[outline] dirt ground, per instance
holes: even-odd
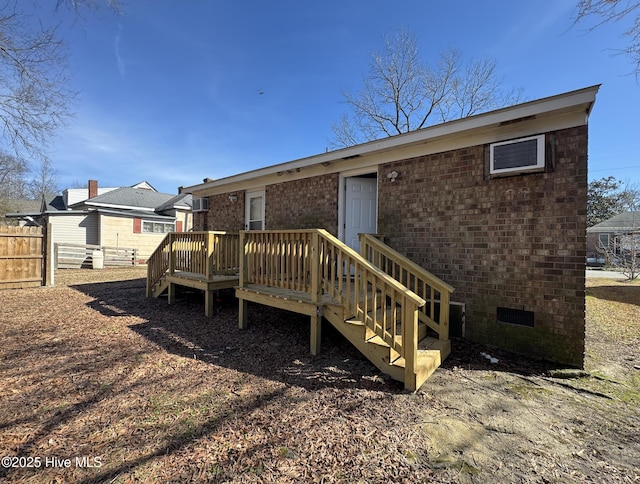
[[[251,304],[249,329],[237,329],[237,308],[232,296],[221,296],[213,319],[204,318],[201,294],[180,292],[177,303],[169,307],[164,299],[145,299],[143,269],[91,271],[57,271],[56,287],[7,291],[0,293],[0,482],[180,482],[197,481],[246,483],[319,482],[369,483],[376,482],[521,482],[525,483],[640,482],[640,284],[624,284],[609,280],[588,280],[586,371],[568,370],[454,339],[452,355],[416,394],[406,393],[400,384],[384,377],[329,325],[323,326],[322,352],[314,358],[309,353],[309,325],[306,318]],[[482,353],[499,360],[492,364]]]

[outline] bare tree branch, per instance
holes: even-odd
[[[29,23],[32,19],[25,14],[14,9],[9,11],[6,6],[0,13],[0,123],[2,129],[4,149],[14,151],[18,157],[44,157],[47,143],[57,128],[63,125],[69,114],[67,106],[73,94],[67,87],[68,74],[66,70],[66,51],[62,42],[58,39],[55,27],[42,29],[38,32],[33,32]]]
[[[420,129],[428,125],[437,117],[444,121],[468,116],[517,102],[521,91],[503,91],[501,80],[496,77],[496,64],[494,60],[485,58],[471,62],[463,69],[460,53],[454,49],[443,50],[435,66],[424,64],[421,60],[414,36],[403,30],[385,37],[383,53],[373,55],[363,89],[356,94],[344,93],[344,100],[352,109],[351,116],[343,116],[338,124],[333,126],[334,138],[331,147],[342,147]]]
[[[607,23],[620,22],[633,17],[628,28],[624,30],[623,34],[628,40],[628,45],[620,52],[628,55],[634,67],[636,80],[640,79],[640,2],[632,0],[579,0],[577,6],[577,12],[575,23],[582,23],[587,22],[587,19],[595,17],[596,21],[594,25],[588,29],[593,30]]]
[[[602,247],[598,249],[605,258],[606,264],[617,269],[629,280],[634,280],[640,276],[640,212],[636,212],[639,214],[627,231],[615,235],[609,238],[609,245]]]

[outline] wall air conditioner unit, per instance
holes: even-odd
[[[545,165],[545,135],[535,136],[490,144],[490,175],[511,174],[516,174],[520,172],[540,171],[544,171]]]
[[[193,212],[197,212],[208,211],[208,198],[193,198],[192,203],[192,210]]]

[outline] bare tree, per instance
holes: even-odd
[[[629,26],[624,30],[623,34],[628,40],[628,45],[619,51],[629,56],[632,62],[635,65],[634,70],[637,80],[640,78],[640,2],[629,0],[579,0],[577,6],[576,23],[582,22],[586,22],[588,18],[596,17],[596,23],[588,30],[592,30],[604,24],[623,21],[627,19],[631,19]]]
[[[22,2],[6,0],[0,5],[0,125],[2,129],[0,149],[13,152],[18,158],[45,158],[48,143],[55,132],[66,120],[70,114],[69,106],[75,95],[68,87],[69,78],[66,49],[58,33],[59,25],[45,25],[40,18],[35,17],[38,7],[36,2]],[[50,7],[73,9],[78,16],[82,8],[95,9],[105,5],[114,9],[121,7],[118,0],[58,0],[51,2]]]
[[[609,245],[599,248],[605,259],[607,264],[619,270],[624,276],[630,280],[634,280],[640,276],[640,212],[637,211],[629,213],[632,215],[630,225],[609,238]]]
[[[33,20],[26,14],[18,10],[15,5],[9,9],[6,3],[0,14],[0,97],[0,121],[5,149],[10,149],[19,157],[45,156],[45,148],[48,141],[58,127],[62,125],[69,113],[67,106],[72,94],[67,87],[66,54],[62,41],[58,39],[55,28],[43,28],[37,32],[32,31]]]
[[[56,171],[49,159],[42,159],[36,171],[35,169],[34,175],[27,187],[28,196],[35,200],[41,200],[47,196],[47,195],[56,194],[60,191],[57,182],[57,176]]]
[[[28,172],[28,168],[25,161],[12,155],[0,153],[0,219],[2,219],[7,212],[13,211],[15,200],[22,198],[25,192],[25,177]]]
[[[334,136],[333,147],[351,146],[361,142],[404,133],[422,128],[436,121],[445,121],[469,116],[518,102],[521,94],[520,90],[503,90],[501,81],[497,76],[495,59],[483,58],[464,64],[460,52],[454,49],[444,49],[435,65],[428,65],[421,60],[414,36],[403,30],[384,37],[384,51],[373,54],[363,88],[358,94],[344,93],[345,103],[352,108],[351,114],[343,116],[333,128]]]
[[[24,177],[28,172],[28,168],[25,161],[12,155],[0,153],[0,198],[19,198],[23,196],[25,190]]]

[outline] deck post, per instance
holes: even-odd
[[[217,235],[210,231],[207,234],[205,251],[206,249],[205,276],[208,283],[216,273],[214,266],[214,262],[215,252],[214,253],[216,239]],[[205,313],[206,317],[211,318],[213,317],[214,300],[215,300],[214,293],[208,286],[205,292]]]
[[[310,342],[310,351],[313,356],[317,355],[320,351],[321,345],[321,331],[322,317],[320,307],[315,315],[310,316],[310,335],[311,333]]]
[[[207,232],[206,247],[206,261],[205,274],[207,281],[210,281],[212,276],[215,274],[214,265],[214,254],[216,234],[212,232]]]
[[[405,374],[404,379],[405,389],[411,391],[417,390],[416,368],[417,364],[418,332],[418,312],[416,306],[405,297],[403,300],[402,330],[403,334],[403,356],[405,360]]]
[[[320,248],[320,233],[315,230],[312,235],[310,260],[311,278],[311,299],[313,303],[318,304],[321,302],[322,295],[321,294],[321,270],[320,263],[321,265]]]
[[[247,327],[247,318],[248,304],[247,300],[243,299],[239,299],[239,314],[238,312],[239,329],[246,329]]]
[[[245,232],[240,230],[239,236],[239,240],[238,244],[239,248],[238,260],[239,266],[239,287],[245,287],[248,276],[247,259],[247,247],[245,243]]]
[[[449,339],[450,296],[449,292],[445,290],[440,292],[440,308],[439,331],[439,341],[445,341]]]
[[[247,246],[245,243],[245,232],[240,230],[239,237],[239,287],[245,287],[248,276],[247,259]],[[239,298],[239,304],[238,319],[239,329],[246,329],[247,325],[247,315],[248,305],[246,300]]]
[[[213,315],[215,295],[213,294],[216,292],[207,288],[205,291],[205,313],[206,317],[211,318],[213,317]]]
[[[173,275],[175,271],[176,261],[176,255],[175,240],[174,235],[175,234],[171,233],[167,235],[170,237],[169,248],[169,275]]]
[[[176,285],[174,283],[170,282],[169,281],[167,290],[168,300],[168,304],[174,304],[176,299],[175,290]]]

